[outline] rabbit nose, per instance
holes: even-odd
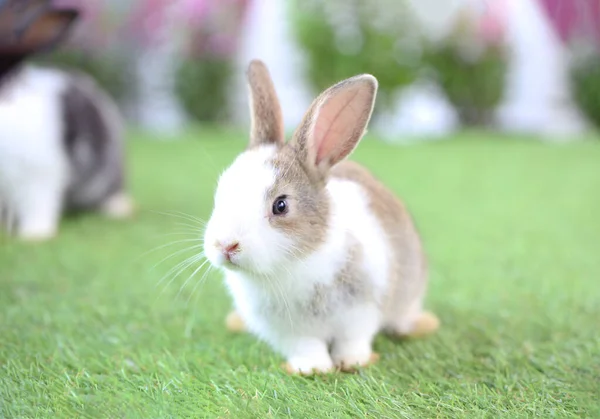
[[[223,254],[228,261],[230,261],[232,256],[239,250],[239,242],[235,242],[225,245],[220,245]]]

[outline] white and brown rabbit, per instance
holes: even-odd
[[[0,4],[0,220],[9,229],[15,227],[18,238],[32,240],[44,240],[55,236],[63,212],[73,210],[98,210],[113,217],[124,217],[131,214],[133,204],[124,189],[124,160],[122,123],[116,105],[88,76],[79,73],[27,64],[26,59],[55,47],[65,38],[78,16],[77,10],[54,8],[48,0],[11,0]]]
[[[426,335],[439,327],[438,318],[422,308],[427,286],[426,260],[419,236],[407,211],[399,199],[363,167],[345,159],[354,150],[364,133],[372,114],[378,83],[372,75],[359,75],[340,82],[323,92],[313,103],[289,142],[285,143],[281,109],[270,75],[264,63],[255,59],[249,64],[248,75],[252,120],[249,146],[220,177],[214,199],[214,208],[206,228],[204,240],[205,254],[212,265],[223,269],[236,309],[227,319],[231,328],[245,328],[269,344],[286,358],[288,372],[307,374],[330,371],[335,368],[346,370],[369,364],[376,358],[372,350],[372,342],[378,331],[403,336]]]

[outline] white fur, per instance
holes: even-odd
[[[274,259],[277,255],[272,250],[272,246],[290,246],[290,240],[276,230],[270,228],[266,216],[270,207],[265,207],[262,197],[269,186],[273,184],[275,177],[274,171],[263,163],[272,156],[276,150],[272,147],[264,147],[259,149],[246,152],[240,155],[227,171],[223,173],[219,181],[220,187],[216,190],[213,214],[206,233],[206,254],[209,259],[218,265],[223,263],[223,257],[215,245],[217,240],[226,245],[236,241],[241,242],[243,248],[252,249],[251,255],[247,252],[242,252],[234,257],[234,261],[250,270],[261,271],[277,263]]]
[[[63,210],[65,194],[75,181],[72,163],[69,159],[63,144],[64,120],[62,112],[61,94],[69,87],[70,75],[60,70],[27,65],[0,87],[0,224],[9,230],[16,224],[18,237],[28,240],[44,240],[53,237],[56,233]],[[117,108],[105,94],[97,88],[89,77],[79,77],[77,82],[97,103],[107,126],[115,139],[121,137],[121,122]],[[99,210],[115,218],[122,218],[131,214],[134,205],[122,191],[110,197],[100,206]],[[107,187],[107,182],[113,181],[103,172],[98,172],[85,188],[79,188],[71,198],[78,203],[86,203]],[[89,147],[80,147],[84,143],[79,141],[75,153],[75,160],[82,166],[90,165],[95,157]]]
[[[62,195],[68,178],[68,162],[61,143],[62,121],[58,97],[66,85],[66,79],[61,73],[48,69],[24,68],[16,80],[9,80],[8,84],[0,88],[0,199],[6,212],[11,213],[18,223],[18,235],[27,239],[44,239],[54,235],[61,208]]]
[[[237,309],[251,331],[270,344],[286,358],[293,369],[300,372],[327,371],[335,365],[365,364],[370,360],[372,339],[385,323],[379,305],[387,289],[391,254],[388,241],[379,221],[369,208],[367,195],[359,184],[347,180],[331,179],[327,185],[327,190],[331,197],[332,208],[326,240],[320,249],[300,260],[288,257],[285,251],[293,247],[293,241],[269,225],[266,215],[271,208],[264,198],[265,193],[275,180],[275,172],[264,161],[274,153],[274,148],[263,147],[243,153],[221,177],[215,197],[215,208],[207,227],[205,239],[205,254],[213,265],[223,267],[228,287],[233,296]],[[375,299],[368,303],[346,304],[332,294],[331,314],[324,317],[308,313],[304,305],[314,293],[315,287],[332,285],[347,261],[349,233],[365,248],[362,270],[365,274]],[[217,241],[226,242],[239,241],[241,251],[232,260],[238,267],[227,265],[215,245]],[[330,292],[335,294],[336,288],[332,287]],[[332,343],[331,354],[327,348]]]

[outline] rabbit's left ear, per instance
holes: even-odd
[[[52,8],[47,0],[35,0],[31,1],[23,0],[16,1],[12,0],[5,0],[0,9],[0,56],[4,54],[26,56],[31,54],[45,51],[54,47],[63,40],[79,15],[77,9],[58,9]]]
[[[370,120],[374,105],[378,86],[377,78],[368,74],[363,74],[341,81],[323,92],[313,103],[305,115],[303,120],[290,141],[296,150],[298,156],[308,169],[315,169],[321,174],[325,174],[329,169],[349,155],[355,148],[362,137]]]

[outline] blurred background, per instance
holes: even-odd
[[[544,140],[573,141],[594,130],[600,119],[599,87],[600,79],[600,0],[302,0],[54,0],[59,5],[75,6],[83,11],[83,16],[67,45],[38,61],[80,68],[92,75],[118,102],[129,124],[174,140],[189,124],[247,128],[248,116],[244,71],[250,58],[260,58],[268,64],[280,95],[287,129],[293,129],[316,94],[336,81],[363,72],[373,73],[380,81],[380,92],[370,131],[387,142],[398,142],[443,139],[454,131],[474,128],[509,133],[525,133]]]
[[[102,217],[73,217],[61,225],[59,237],[44,246],[26,246],[0,236],[0,417],[145,417],[426,417],[524,417],[524,412],[541,417],[600,417],[600,336],[597,329],[600,316],[600,192],[600,0],[52,0],[58,6],[76,6],[83,15],[65,45],[29,61],[84,70],[116,100],[128,124],[126,183],[137,211],[131,222],[108,222]],[[372,73],[379,81],[379,92],[368,135],[354,156],[404,200],[422,236],[430,268],[431,285],[426,306],[440,316],[443,326],[438,337],[404,345],[384,339],[376,341],[382,364],[369,372],[327,381],[288,379],[279,375],[281,360],[262,343],[248,335],[230,335],[222,325],[232,304],[218,270],[207,263],[201,251],[204,226],[211,213],[218,176],[244,148],[250,131],[245,72],[251,58],[267,63],[281,101],[286,129],[292,132],[317,94],[331,84],[360,73]],[[0,189],[21,197],[30,172],[44,184],[55,172],[38,163],[55,160],[53,131],[29,115],[36,87],[24,77],[24,98],[13,112],[10,100],[1,101],[0,129]],[[18,160],[5,152],[28,142],[8,129],[29,134],[41,147],[25,147]],[[24,177],[2,178],[13,161],[24,161]],[[91,167],[101,167],[111,160],[87,158]],[[76,139],[95,145],[99,140],[84,134]],[[48,208],[43,203],[26,209]]]

